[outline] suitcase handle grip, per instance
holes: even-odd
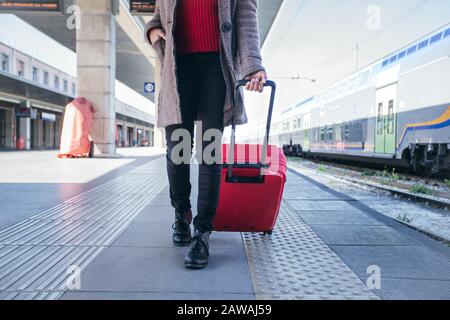
[[[260,178],[263,175],[263,170],[266,163],[267,155],[267,151],[269,140],[271,124],[274,105],[276,89],[276,84],[274,81],[268,80],[264,83],[264,87],[271,87],[271,93],[269,105],[268,115],[266,125],[265,135],[263,143],[261,158]],[[228,160],[227,179],[231,181],[233,177],[233,173],[232,173],[234,162],[235,136],[236,126],[234,113],[234,109],[233,107],[232,126],[231,135],[229,156]],[[234,101],[236,103],[240,88],[246,85],[251,79],[238,80],[236,84],[235,91]]]
[[[226,181],[227,183],[246,184],[260,184],[264,183],[264,176],[262,176],[258,175],[260,176],[250,177],[243,177],[235,176],[229,177],[231,178],[226,177]]]
[[[228,183],[245,184],[259,184],[264,183],[265,179],[264,175],[250,176],[243,176],[233,175],[230,177],[227,176],[225,181]],[[271,165],[267,164],[263,165],[264,164],[235,164],[234,163],[233,168],[238,169],[257,169],[261,170],[263,168],[267,168]]]

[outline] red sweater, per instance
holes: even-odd
[[[177,8],[175,32],[175,40],[177,53],[182,54],[201,52],[216,52],[220,51],[220,33],[218,11],[218,0],[180,0]]]

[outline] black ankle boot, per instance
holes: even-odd
[[[183,214],[176,213],[175,218],[175,222],[172,227],[174,231],[173,234],[173,241],[174,245],[179,246],[188,246],[192,241],[190,225],[192,220],[192,211],[190,210]]]
[[[199,230],[195,230],[193,239],[185,258],[185,267],[192,269],[201,269],[207,266],[208,262],[209,252],[209,238],[210,232],[200,232]]]

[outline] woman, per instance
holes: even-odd
[[[197,207],[197,215],[194,220],[194,235],[192,239],[190,225],[192,218],[190,196],[191,188],[189,163],[176,164],[171,153],[179,142],[177,138],[180,129],[186,131],[191,138],[194,134],[194,121],[201,121],[202,133],[210,129],[216,129],[223,133],[224,127],[231,124],[233,113],[236,124],[246,124],[247,118],[243,105],[242,92],[235,100],[233,91],[236,81],[244,77],[251,81],[246,85],[246,90],[262,92],[267,78],[263,67],[259,46],[259,33],[257,21],[257,0],[158,0],[155,16],[147,25],[145,32],[147,41],[153,46],[161,63],[161,86],[158,101],[158,127],[165,127],[167,146],[167,169],[169,178],[171,203],[175,210],[173,241],[176,246],[190,246],[185,258],[186,267],[195,269],[204,268],[208,264],[209,248],[209,237],[218,202],[221,173],[221,165],[201,163],[199,169],[199,185]],[[209,143],[203,142],[203,151]]]

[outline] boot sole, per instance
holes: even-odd
[[[187,242],[173,242],[174,245],[178,247],[186,247],[190,245],[191,243],[191,241]]]
[[[208,264],[208,263],[200,265],[198,264],[186,264],[185,262],[185,267],[189,269],[196,270],[202,269],[206,267]]]

